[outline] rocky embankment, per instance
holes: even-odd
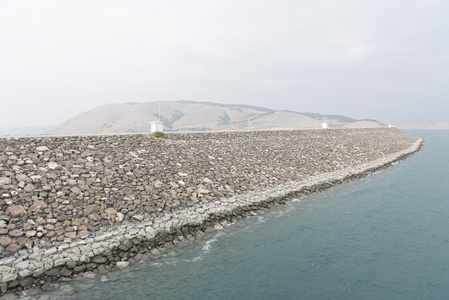
[[[0,286],[2,294],[8,291],[17,292],[37,286],[44,289],[51,288],[52,282],[69,280],[78,273],[113,266],[127,266],[127,260],[141,253],[160,250],[209,231],[215,230],[258,209],[279,205],[290,199],[364,176],[418,150],[422,140],[393,128],[361,129],[170,134],[170,140],[155,139],[145,135],[44,137],[0,138]]]

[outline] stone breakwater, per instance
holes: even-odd
[[[222,227],[257,210],[278,205],[296,197],[364,176],[419,150],[421,139],[395,129],[362,129],[171,134],[169,140],[161,140],[142,135],[0,138],[0,292],[18,291],[36,286],[48,289],[54,281],[65,281],[81,272],[127,265],[129,259],[147,252],[157,253],[162,249]]]

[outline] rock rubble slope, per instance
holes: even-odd
[[[145,251],[156,251],[168,243],[173,244],[237,219],[249,210],[275,205],[277,200],[312,186],[326,187],[371,169],[375,169],[416,150],[421,142],[417,137],[391,128],[238,132],[171,134],[169,140],[156,139],[143,135],[45,137],[9,138],[0,139],[0,268],[1,291],[20,290],[36,285],[44,287],[55,280],[67,280],[75,274],[107,264],[126,265],[127,259]]]

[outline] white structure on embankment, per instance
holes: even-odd
[[[151,133],[156,132],[156,131],[159,132],[163,132],[163,123],[160,121],[154,121],[152,122],[151,123]]]

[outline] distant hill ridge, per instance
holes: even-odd
[[[320,128],[323,121],[324,115],[315,113],[302,113],[284,110],[275,110],[263,107],[240,104],[226,104],[210,102],[201,102],[182,100],[178,101],[162,101],[142,103],[131,102],[120,104],[108,104],[100,106],[76,116],[50,131],[49,134],[101,134],[143,132],[150,132],[150,122],[160,120],[164,123],[165,131],[206,131],[239,130],[265,130],[288,129],[305,129]],[[379,127],[384,125],[374,120],[356,120],[344,116],[332,115],[326,115],[325,118],[331,127]]]

